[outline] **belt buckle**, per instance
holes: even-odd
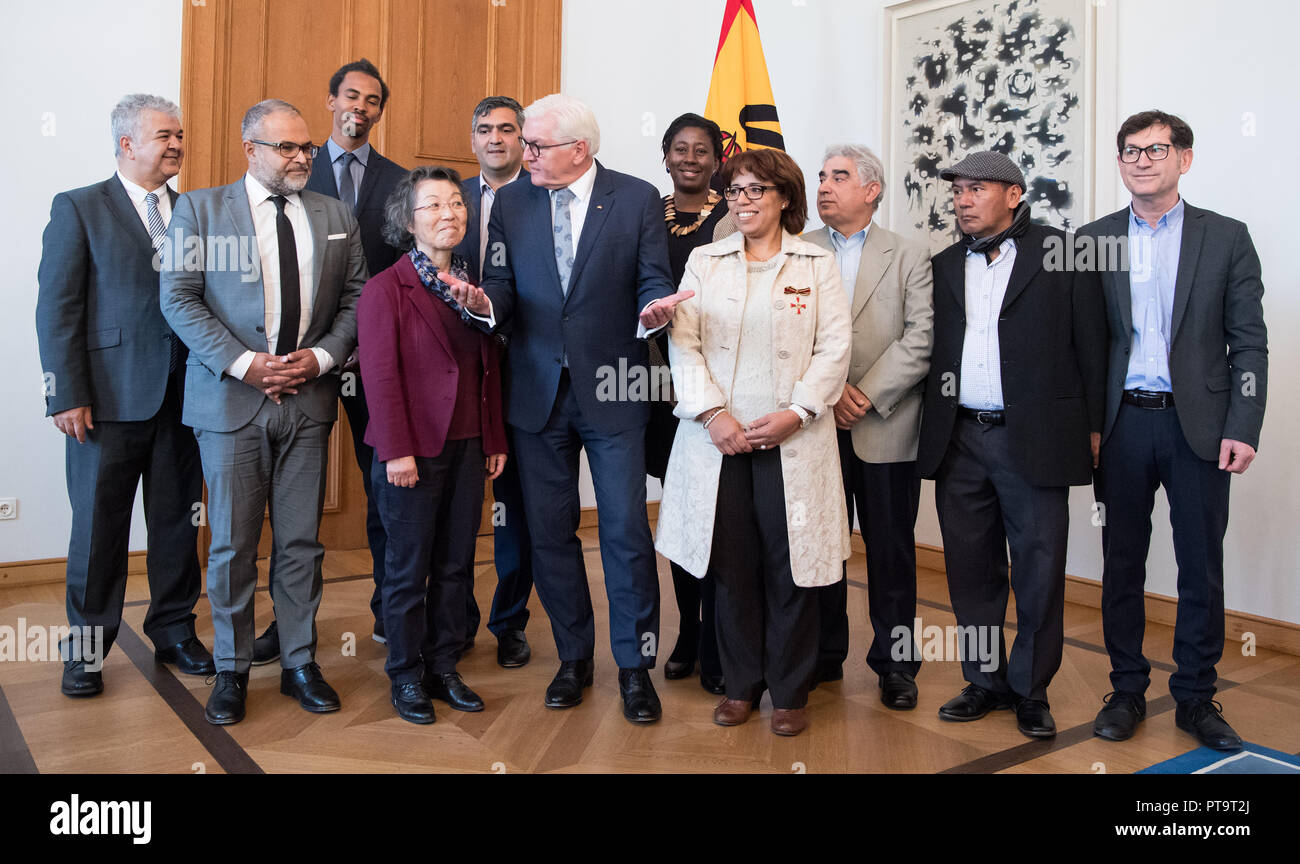
[[[983,425],[993,425],[993,411],[981,410],[976,412],[976,420]]]

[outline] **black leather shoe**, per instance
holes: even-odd
[[[664,670],[664,675],[667,680],[677,680],[689,677],[694,672],[694,661],[677,661],[669,660],[665,663]]]
[[[881,702],[887,707],[896,710],[910,710],[916,708],[918,691],[913,675],[900,671],[895,671],[880,677]]]
[[[282,670],[281,677],[281,693],[296,698],[305,710],[315,713],[325,713],[339,710],[341,706],[337,693],[324,679],[319,667],[314,661],[295,668]]]
[[[1146,713],[1146,703],[1143,694],[1123,691],[1113,691],[1104,698],[1104,706],[1099,712],[1094,722],[1093,729],[1094,735],[1112,741],[1122,741],[1132,737]]]
[[[1175,723],[1178,728],[1195,736],[1203,746],[1211,749],[1228,751],[1241,749],[1244,745],[1242,739],[1222,717],[1222,705],[1209,699],[1196,702],[1178,703],[1175,713]]]
[[[81,660],[70,660],[65,663],[61,683],[61,692],[65,695],[71,697],[88,697],[100,694],[103,690],[102,671],[90,671],[85,668],[85,662]]]
[[[662,715],[661,705],[647,669],[620,669],[618,676],[619,686],[624,704],[623,713],[626,719],[635,723],[650,723],[659,720]]]
[[[476,693],[464,683],[459,674],[455,672],[438,674],[426,672],[422,680],[423,688],[430,698],[447,702],[456,710],[467,712],[479,712],[484,710],[484,703]]]
[[[184,674],[197,675],[215,675],[216,669],[212,655],[198,639],[192,636],[183,641],[167,647],[156,649],[155,657],[158,662],[173,664]]]
[[[823,661],[818,663],[809,690],[816,689],[819,683],[837,681],[843,679],[843,670],[842,663],[833,661]]]
[[[997,693],[974,684],[969,684],[959,695],[945,703],[938,712],[941,719],[958,722],[972,721],[984,717],[989,711],[1009,708],[1011,704],[1009,697]]]
[[[247,692],[248,673],[238,673],[231,671],[217,672],[214,687],[205,707],[205,716],[209,723],[216,725],[226,725],[239,722],[244,718]]]
[[[1047,703],[1040,700],[1022,699],[1016,705],[1016,712],[1018,728],[1024,735],[1034,738],[1050,738],[1056,736],[1056,727]]]
[[[700,679],[701,687],[710,693],[718,695],[725,695],[725,676],[722,674],[712,675],[705,672],[701,668]]]
[[[582,690],[593,684],[594,661],[588,659],[575,661],[563,661],[555,676],[546,691],[545,704],[547,708],[571,708],[583,702]]]
[[[521,667],[527,664],[531,658],[531,650],[523,630],[506,630],[498,637],[497,660],[499,665],[505,668],[514,668]]]
[[[432,724],[436,720],[433,705],[421,684],[416,682],[398,683],[394,682],[391,687],[391,700],[399,716],[412,723],[423,725]]]
[[[253,653],[251,664],[255,666],[265,665],[280,659],[280,649],[277,622],[273,619],[271,623],[263,633],[254,639]]]

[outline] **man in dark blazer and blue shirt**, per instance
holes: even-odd
[[[918,462],[922,476],[933,478],[951,601],[958,625],[964,629],[961,664],[968,687],[939,709],[941,719],[975,721],[994,709],[1015,707],[1020,732],[1039,739],[1056,735],[1046,690],[1062,659],[1069,486],[1089,484],[1099,444],[1104,393],[1106,322],[1096,275],[1054,262],[1068,245],[1068,237],[1058,229],[1031,224],[1023,174],[1001,152],[974,152],[940,174],[953,184],[955,210],[963,239],[933,257],[934,345],[926,387]],[[1002,635],[1010,585],[1015,590],[1017,633],[1008,660]]]
[[[1083,227],[1079,236],[1128,243],[1127,265],[1103,270],[1101,280],[1111,329],[1103,440],[1095,487],[1103,518],[1103,625],[1113,688],[1094,723],[1094,734],[1113,741],[1130,738],[1145,715],[1150,666],[1142,651],[1145,622],[1144,589],[1154,493],[1161,484],[1167,492],[1177,566],[1178,604],[1170,690],[1176,702],[1175,724],[1211,749],[1234,750],[1243,745],[1214,700],[1217,663],[1224,649],[1223,540],[1227,528],[1230,475],[1243,473],[1255,458],[1265,407],[1267,375],[1267,334],[1263,317],[1261,267],[1246,225],[1184,202],[1177,185],[1192,163],[1193,130],[1180,118],[1158,111],[1144,111],[1125,120],[1117,135],[1119,174],[1132,196],[1132,205]]]
[[[482,290],[463,284],[451,286],[458,303],[511,329],[511,391],[507,417],[514,435],[535,562],[537,590],[551,620],[561,665],[545,696],[548,708],[577,706],[593,680],[594,620],[579,538],[579,454],[587,451],[600,517],[600,543],[610,614],[610,636],[627,720],[653,723],[662,712],[649,675],[657,652],[659,598],[657,573],[645,505],[644,437],[650,411],[647,401],[604,400],[596,385],[610,370],[648,368],[645,336],[668,323],[677,302],[692,292],[674,293],[669,270],[661,199],[650,183],[603,168],[595,160],[600,132],[590,108],[576,99],[555,93],[532,104],[525,112],[524,159],[530,174],[502,188],[492,211]]]
[[[367,140],[389,101],[389,89],[372,63],[364,58],[340,67],[330,79],[326,107],[332,114],[332,132],[315,160],[305,189],[344,201],[358,221],[369,275],[378,274],[396,261],[401,252],[385,242],[382,236],[386,202],[394,186],[407,174],[406,169],[379,154]],[[376,641],[384,641],[381,602],[386,536],[371,490],[370,471],[374,450],[363,441],[369,416],[358,364],[350,357],[340,377],[340,398],[347,415],[367,503],[366,530],[372,561],[374,588],[371,601]],[[254,644],[254,664],[272,663],[279,655],[277,627],[274,621]]]
[[[150,605],[144,620],[144,632],[155,644],[157,658],[191,674],[213,674],[213,658],[195,636],[193,609],[200,595],[196,506],[201,502],[202,482],[198,448],[192,431],[181,423],[186,348],[162,317],[156,259],[177,196],[166,183],[180,171],[184,151],[180,112],[174,103],[156,96],[135,94],[122,98],[111,115],[119,171],[107,181],[56,195],[43,239],[36,318],[48,413],[66,437],[67,486],[73,515],[66,574],[66,614],[76,634],[84,627],[103,627],[102,644],[68,643],[61,689],[68,696],[92,696],[103,690],[100,666],[119,629],[127,580],[127,546],[134,496],[143,478]]]
[[[493,512],[494,558],[497,581],[487,627],[498,640],[497,657],[499,665],[508,668],[522,667],[532,655],[524,630],[529,618],[528,602],[533,586],[531,546],[517,461],[509,458],[502,473],[492,483],[494,503],[504,508],[502,513]],[[523,108],[514,98],[492,95],[482,100],[472,113],[471,148],[480,166],[480,174],[463,180],[461,186],[467,212],[466,235],[455,251],[468,261],[471,277],[480,281],[487,242],[487,226],[498,190],[522,174],[523,148],[520,141],[523,125]],[[509,399],[508,333],[499,329],[495,336],[500,351],[504,398]],[[482,618],[471,585],[467,597],[470,643]]]

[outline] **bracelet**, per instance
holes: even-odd
[[[720,415],[726,411],[725,407],[717,409],[704,420],[702,426],[704,430],[707,430],[710,424]]]

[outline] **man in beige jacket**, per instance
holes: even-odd
[[[817,209],[826,226],[803,237],[834,252],[851,308],[852,348],[847,384],[834,409],[848,518],[851,528],[855,506],[866,549],[869,611],[874,636],[866,661],[879,678],[882,703],[895,710],[914,709],[918,692],[914,679],[920,665],[912,631],[916,602],[915,528],[921,482],[916,467],[923,385],[928,370],[932,343],[932,273],[928,251],[871,222],[884,192],[883,165],[869,149],[855,144],[828,148],[819,177]],[[821,589],[820,654],[817,681],[841,679],[849,641],[846,579]]]

